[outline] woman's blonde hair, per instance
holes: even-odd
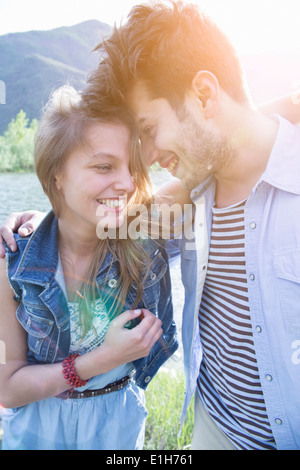
[[[130,204],[137,204],[149,208],[153,200],[151,184],[148,173],[141,154],[141,148],[133,117],[125,107],[112,105],[108,100],[102,99],[102,106],[92,113],[82,100],[80,94],[71,86],[65,85],[53,93],[45,108],[36,136],[34,153],[36,170],[37,175],[57,217],[60,217],[60,195],[55,182],[55,176],[63,169],[67,159],[74,149],[87,145],[85,128],[96,123],[113,123],[126,125],[130,132],[130,163],[129,167],[136,189],[130,200]],[[102,299],[110,305],[109,314],[111,318],[120,313],[124,306],[127,292],[132,285],[136,285],[137,293],[134,305],[126,305],[126,308],[134,308],[142,296],[143,280],[149,269],[150,261],[141,243],[129,237],[113,240],[108,238],[104,240],[99,239],[88,274],[82,281],[81,293],[83,297],[80,301],[81,322],[84,336],[92,323],[93,311],[95,299],[98,294],[95,282],[98,271],[108,253],[112,254],[112,261],[116,259],[119,263],[119,278],[117,288],[105,290],[103,286]],[[110,295],[113,289],[114,295]]]

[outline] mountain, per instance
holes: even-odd
[[[29,118],[39,118],[42,107],[46,102],[52,90],[69,81],[75,88],[80,89],[84,84],[87,72],[97,63],[97,54],[90,51],[112,30],[111,26],[96,20],[90,20],[70,27],[62,27],[47,31],[31,31],[23,33],[13,33],[0,36],[0,79],[5,83],[6,91],[6,104],[0,104],[0,135],[4,132],[9,122],[23,109]]]
[[[97,53],[91,53],[94,47],[112,30],[111,26],[96,20],[89,20],[71,27],[62,27],[47,31],[31,31],[23,33],[14,33],[0,36],[0,80],[6,83],[6,104],[0,104],[0,134],[3,133],[11,119],[16,117],[21,108],[30,119],[35,118],[39,119],[42,106],[45,104],[52,90],[69,81],[74,87],[79,89],[83,87],[87,73],[99,60]],[[279,52],[269,52],[241,57],[246,77],[254,102],[258,104],[286,94],[295,92],[300,89],[300,48],[291,51]],[[1,101],[1,87],[0,89],[0,103]]]

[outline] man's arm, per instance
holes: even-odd
[[[190,190],[184,189],[180,180],[178,179],[173,179],[168,181],[160,186],[157,191],[155,195],[155,201],[157,205],[166,204],[170,206],[175,204],[179,204],[183,208],[185,204],[191,203],[190,194]]]
[[[16,251],[17,247],[14,237],[14,232],[18,231],[21,236],[26,236],[32,233],[37,227],[46,214],[42,212],[30,210],[32,211],[18,212],[11,213],[0,228],[0,258],[5,257],[4,241],[10,247],[11,251]],[[190,202],[189,193],[188,191],[184,190],[179,180],[174,180],[174,181],[166,183],[159,188],[156,200],[158,204],[166,204],[170,205],[175,204],[180,204],[183,208],[183,204]]]
[[[259,106],[259,110],[263,113],[267,115],[279,114],[280,115],[294,124],[300,124],[300,90],[298,90],[293,93],[274,100],[269,101]]]

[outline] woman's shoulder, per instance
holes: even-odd
[[[13,234],[17,244],[17,248],[14,252],[8,247],[6,243],[4,243],[6,255],[6,268],[8,280],[12,283],[12,277],[16,272],[22,259],[27,245],[31,237],[31,235],[24,237],[17,234]],[[16,287],[14,285],[13,289],[16,291]]]
[[[37,240],[41,244],[45,242],[45,239],[48,239],[52,236],[56,236],[56,230],[57,220],[53,212],[54,211],[50,211],[40,223],[35,231],[26,236],[21,235],[18,233],[13,233],[17,246],[17,250],[13,252],[8,245],[4,241],[4,245],[6,253],[6,257],[12,260],[16,261],[22,257],[28,244],[32,241]],[[52,227],[54,227],[54,235],[53,232]]]
[[[3,262],[7,264],[5,267],[7,279],[10,285],[14,292],[14,298],[19,302],[21,298],[21,289],[17,282],[12,279],[18,268],[24,253],[25,249],[30,238],[30,236],[23,237],[18,234],[13,234],[17,244],[17,248],[14,252],[9,248],[5,242],[4,243],[6,258]]]

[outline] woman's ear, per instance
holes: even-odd
[[[192,88],[193,92],[197,95],[198,99],[201,101],[204,115],[207,118],[214,118],[219,104],[220,96],[220,90],[219,83],[215,75],[208,71],[204,70],[198,72],[195,76],[192,82]]]
[[[55,182],[56,188],[59,192],[62,188],[60,182],[60,177],[57,175],[55,175]]]

